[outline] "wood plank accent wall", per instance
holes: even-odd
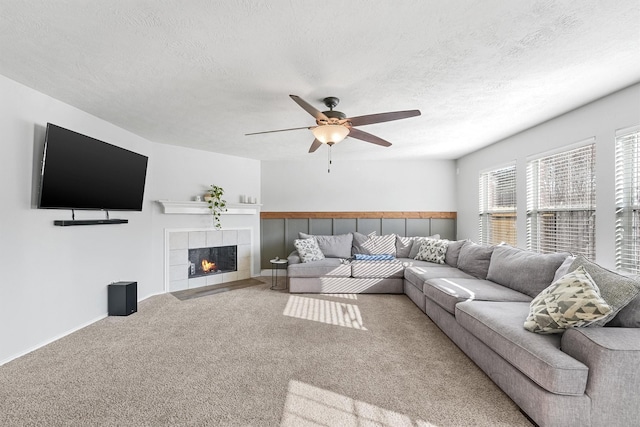
[[[261,212],[260,217],[263,219],[301,218],[392,218],[396,219],[419,218],[432,218],[457,219],[456,212],[430,212],[410,211],[406,212],[398,211],[368,211],[366,212]]]
[[[365,234],[374,232],[379,235],[396,234],[403,236],[427,236],[435,234],[440,234],[442,238],[454,240],[456,236],[456,212],[430,212],[414,211],[404,212],[393,211],[389,212],[261,212],[261,269],[267,269],[271,268],[270,260],[277,256],[282,258],[287,256],[294,250],[293,241],[297,238],[299,232],[320,235],[330,235],[357,232]]]

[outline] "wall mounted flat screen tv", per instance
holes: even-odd
[[[70,209],[132,211],[142,211],[148,157],[75,132],[48,122],[46,132],[42,165],[38,209]]]

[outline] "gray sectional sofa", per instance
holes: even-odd
[[[461,349],[539,426],[623,426],[640,425],[640,282],[608,271],[580,257],[575,259],[567,254],[539,254],[507,246],[486,246],[467,241],[448,242],[443,264],[414,259],[407,246],[418,245],[421,240],[396,237],[395,258],[386,260],[354,260],[354,254],[364,249],[357,243],[368,237],[353,233],[351,249],[346,248],[347,236],[300,236],[316,239],[326,256],[321,260],[302,262],[298,253],[290,254],[288,270],[290,293],[405,293]],[[579,327],[567,329],[564,333],[544,334],[530,332],[522,326],[530,311],[531,301],[559,278],[582,266],[600,287],[603,298],[615,300],[615,313],[611,313],[605,327]]]

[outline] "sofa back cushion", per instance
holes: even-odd
[[[470,275],[480,279],[486,279],[492,254],[495,246],[480,245],[473,242],[467,242],[460,250],[458,259],[457,268]]]
[[[505,245],[495,247],[493,252],[488,270],[487,279],[525,294],[534,297],[553,283],[554,276],[569,254],[565,253],[558,253],[542,254]]]
[[[460,252],[462,248],[469,240],[459,240],[457,241],[450,241],[445,255],[445,263],[452,267],[458,267],[458,260]]]
[[[299,238],[302,239],[314,238],[325,257],[334,258],[350,258],[353,239],[353,234],[351,233],[336,235],[310,235],[305,233],[299,232]]]

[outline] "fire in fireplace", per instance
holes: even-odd
[[[224,246],[222,247],[216,247],[189,249],[188,257],[189,261],[189,271],[188,277],[192,278],[214,274],[219,274],[229,272],[237,271],[237,246]]]

